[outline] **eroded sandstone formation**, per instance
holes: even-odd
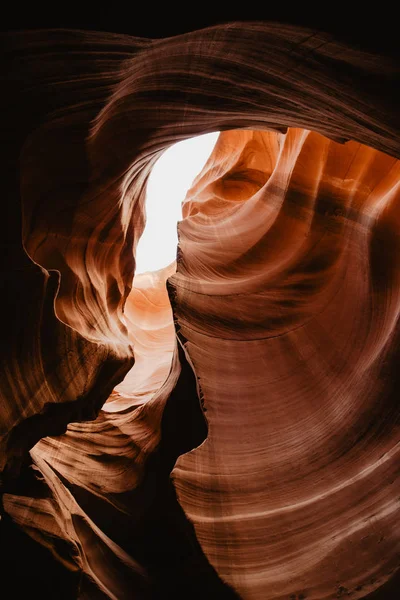
[[[398,66],[388,56],[368,54],[316,31],[280,25],[236,23],[158,41],[109,34],[66,31],[15,33],[3,36],[10,61],[4,134],[8,143],[4,166],[4,183],[11,216],[4,233],[6,264],[4,280],[8,301],[1,380],[1,459],[5,545],[27,533],[47,561],[54,560],[63,575],[47,597],[74,598],[242,598],[252,600],[363,598],[387,589],[399,566],[399,487],[398,328],[400,304],[399,258],[399,175]],[[214,130],[222,132],[213,152],[184,201],[177,261],[160,272],[135,276],[135,247],[143,229],[146,180],[161,151],[177,140]]]

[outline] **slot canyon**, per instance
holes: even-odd
[[[234,20],[158,37],[71,27],[12,30],[1,34],[4,61],[1,105],[2,157],[2,317],[0,389],[1,598],[59,600],[229,600],[397,600],[400,596],[400,369],[400,64],[393,46],[370,47],[336,31],[301,22]],[[136,258],[146,223],[146,196],[152,171],[173,145],[212,134],[214,144],[185,192],[176,228],[177,254],[159,267],[137,268]],[[154,215],[162,230],[172,209],[167,191]],[[181,157],[175,165],[189,176]],[[143,256],[159,243],[154,237]]]

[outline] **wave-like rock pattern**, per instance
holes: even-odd
[[[185,219],[179,224],[180,258],[177,274],[169,279],[176,321],[197,375],[209,424],[209,437],[202,447],[180,458],[173,476],[183,508],[195,525],[199,540],[218,572],[245,597],[285,599],[295,592],[309,598],[330,598],[342,590],[360,597],[384,581],[398,564],[399,429],[396,368],[399,358],[399,242],[397,234],[400,161],[352,141],[342,146],[316,133],[291,128],[286,135],[235,130],[221,135],[213,156],[190,192],[184,206]]]
[[[235,23],[158,41],[108,34],[65,31],[11,33],[4,37],[9,66],[4,111],[4,188],[11,216],[2,233],[8,302],[3,339],[1,434],[4,522],[25,532],[61,563],[71,585],[70,598],[165,598],[328,599],[348,595],[358,599],[383,586],[399,566],[399,412],[397,398],[399,283],[399,173],[398,66],[389,56],[368,54],[314,30],[262,23]],[[187,196],[179,232],[178,265],[133,279],[135,246],[143,229],[146,181],[155,161],[170,143],[216,129],[222,132],[212,155]]]

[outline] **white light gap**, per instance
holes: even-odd
[[[182,204],[187,192],[196,176],[200,173],[211,153],[220,132],[214,132],[179,142],[172,146],[162,155],[153,168],[148,181],[146,199],[146,224],[145,229],[138,243],[136,254],[136,274],[158,270],[167,266],[175,260],[178,240],[177,235],[177,222],[182,219]]]

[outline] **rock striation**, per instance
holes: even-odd
[[[0,443],[3,546],[15,544],[30,557],[41,597],[85,600],[187,598],[274,600],[390,598],[399,568],[400,437],[398,391],[400,284],[399,65],[387,54],[372,54],[318,31],[295,26],[256,22],[221,25],[162,40],[70,30],[14,32],[2,36],[7,64],[1,114],[4,145],[3,186],[8,218],[2,222],[4,325],[2,336]],[[173,142],[211,131],[221,131],[215,148],[184,200],[176,264],[135,277],[135,249],[145,223],[146,181],[157,158]],[[9,576],[18,598],[27,594],[22,577],[9,550]]]

